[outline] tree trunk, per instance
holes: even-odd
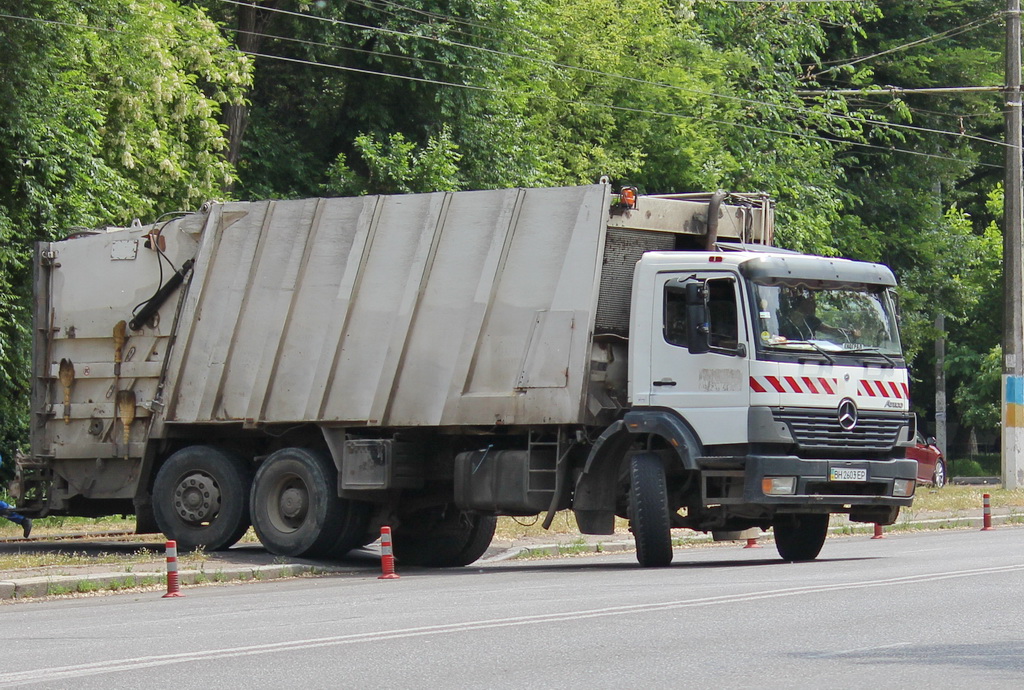
[[[254,54],[259,52],[265,38],[264,34],[270,24],[275,13],[271,11],[278,5],[279,0],[253,0],[250,4],[238,4],[236,47],[243,53]],[[248,123],[250,106],[246,104],[225,106],[223,117],[227,128],[228,148],[226,154],[228,162],[236,166],[241,157],[241,147]],[[232,181],[226,191],[231,191],[234,185]]]

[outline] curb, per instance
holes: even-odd
[[[166,573],[162,571],[144,571],[136,573],[108,574],[97,573],[76,575],[46,576],[0,581],[0,600],[29,598],[108,591],[113,592],[134,588],[164,589],[166,581]],[[201,570],[179,570],[179,583],[183,585],[202,585],[206,584],[251,581],[261,581],[302,576],[346,572],[347,569],[324,565],[281,564],[264,566],[223,568],[212,572]]]

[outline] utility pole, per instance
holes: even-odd
[[[1002,478],[1005,489],[1016,489],[1024,484],[1024,327],[1022,313],[1024,286],[1022,279],[1022,227],[1024,223],[1024,180],[1022,174],[1022,114],[1021,91],[1021,27],[1020,0],[1007,0],[1006,23],[1006,77],[1005,100],[1006,160],[1004,199],[1004,311],[1002,397]]]
[[[937,334],[935,342],[935,406],[936,444],[945,458],[949,458],[947,443],[947,410],[945,369],[945,323],[944,314],[939,313],[935,321],[935,327]]]

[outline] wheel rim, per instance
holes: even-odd
[[[945,469],[943,464],[940,461],[936,466],[933,481],[936,486],[941,488],[945,482]]]
[[[174,492],[174,508],[179,518],[187,524],[196,526],[211,522],[218,513],[221,506],[221,495],[219,486],[212,476],[201,472],[195,472],[182,477],[176,486]]]
[[[302,526],[306,519],[310,504],[308,487],[297,474],[283,477],[272,486],[270,495],[267,502],[268,516],[274,528],[282,532],[294,532]]]

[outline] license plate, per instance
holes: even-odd
[[[861,468],[830,468],[830,472],[829,477],[830,481],[848,482],[867,481],[867,469]]]

